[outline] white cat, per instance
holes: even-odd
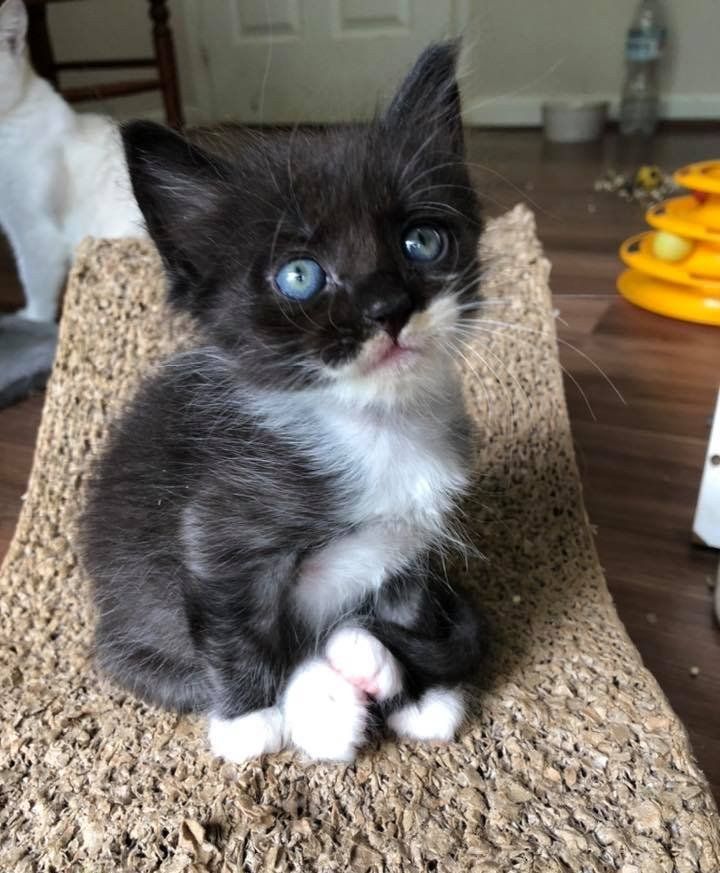
[[[113,120],[97,114],[77,114],[47,82],[36,75],[29,62],[26,47],[27,15],[23,0],[6,0],[0,7],[0,223],[14,249],[27,304],[19,314],[32,320],[51,321],[56,317],[58,300],[76,245],[85,237],[112,238],[145,235],[143,220],[132,193],[118,130]]]

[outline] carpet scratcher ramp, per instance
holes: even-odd
[[[72,538],[89,457],[100,446],[109,421],[133,390],[140,375],[187,338],[187,324],[164,308],[161,268],[149,243],[85,241],[77,258],[65,302],[58,353],[50,381],[27,498],[0,577],[1,641],[0,869],[4,871],[164,871],[394,871],[453,873],[717,873],[720,869],[719,817],[704,777],[693,759],[687,735],[630,641],[615,612],[598,562],[581,495],[564,399],[547,278],[549,273],[529,210],[519,207],[490,224],[483,241],[488,319],[518,326],[485,325],[479,332],[464,369],[468,405],[478,426],[476,487],[467,507],[467,523],[480,555],[458,568],[459,577],[488,614],[495,628],[493,654],[472,692],[472,712],[456,743],[434,746],[379,739],[351,765],[301,764],[290,751],[239,767],[212,758],[207,749],[202,720],[160,712],[117,689],[95,672],[90,655],[93,623],[86,580],[79,568]]]

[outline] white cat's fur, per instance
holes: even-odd
[[[74,112],[46,81],[37,76],[28,61],[26,45],[27,13],[22,0],[6,0],[0,8],[0,223],[14,250],[26,298],[26,307],[19,314],[34,320],[47,321],[55,319],[59,296],[76,246],[84,237],[113,238],[145,235],[142,217],[132,194],[117,126],[108,117]]]

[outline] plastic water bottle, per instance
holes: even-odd
[[[657,124],[659,99],[659,67],[666,39],[666,30],[659,0],[641,0],[627,34],[625,54],[627,67],[620,108],[620,129],[623,135],[639,134],[645,136],[651,136]]]

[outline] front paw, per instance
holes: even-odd
[[[368,721],[368,707],[365,695],[336,671],[325,660],[315,659],[299,667],[291,678],[285,692],[282,705],[288,737],[293,744],[312,758],[322,760],[352,761],[365,738]]]
[[[326,648],[326,657],[333,668],[347,681],[375,700],[382,702],[393,697],[402,690],[402,674],[398,662],[383,644],[369,632],[361,628],[353,627],[345,627],[334,632],[328,641]]]
[[[239,763],[266,753],[280,752],[285,743],[283,717],[282,712],[276,705],[265,709],[253,711],[232,719],[224,719],[214,716],[209,719],[208,739],[212,750],[215,755],[228,761]]]
[[[387,722],[390,728],[400,736],[412,739],[426,741],[449,742],[453,740],[464,718],[465,707],[462,695],[459,690],[439,687],[429,689],[420,699],[397,710],[388,717]]]

